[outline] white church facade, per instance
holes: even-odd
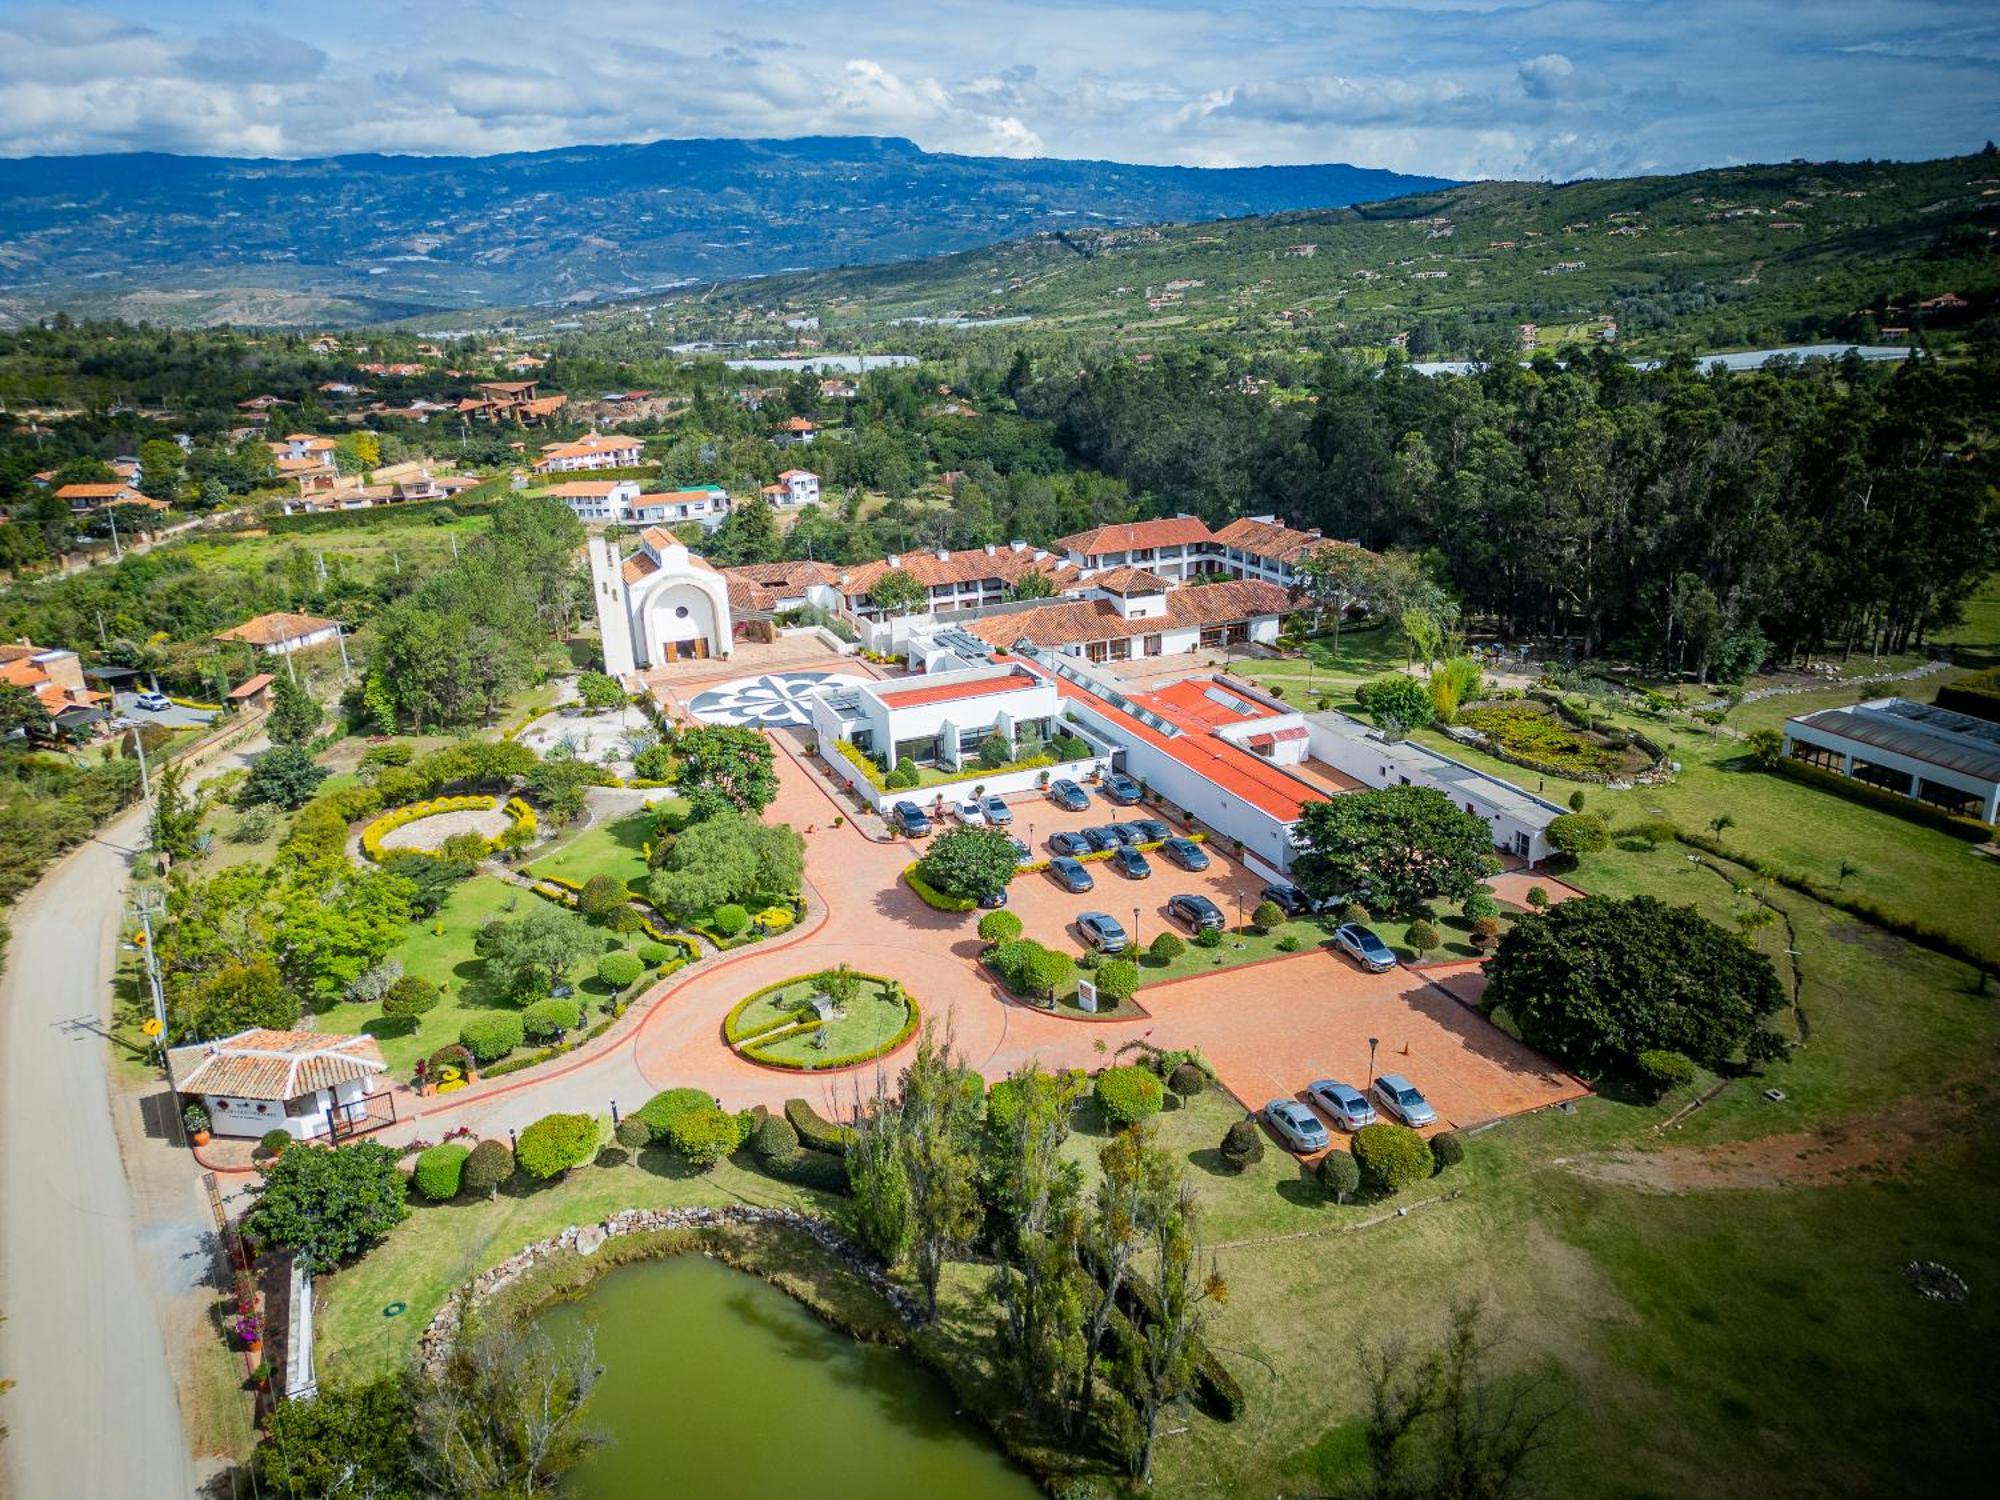
[[[689,659],[726,659],[731,655],[734,631],[727,581],[719,571],[664,530],[651,527],[642,534],[639,551],[621,560],[616,542],[604,537],[590,537],[588,548],[606,671],[614,676]]]

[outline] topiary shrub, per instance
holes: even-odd
[[[436,1007],[441,998],[440,986],[419,976],[404,974],[392,982],[380,1001],[384,1017],[411,1020],[413,1030],[420,1028],[422,1015]]]
[[[1648,1049],[1637,1054],[1634,1060],[1636,1078],[1655,1101],[1677,1088],[1691,1085],[1697,1076],[1695,1064],[1684,1055],[1676,1051],[1661,1049]]]
[[[547,1180],[561,1175],[571,1168],[589,1162],[596,1154],[598,1142],[598,1124],[591,1115],[558,1113],[546,1116],[534,1122],[520,1133],[516,1154],[519,1168],[532,1177]]]
[[[1162,931],[1154,937],[1148,947],[1149,956],[1155,961],[1167,965],[1187,952],[1187,944],[1180,936],[1170,931]]]
[[[597,971],[598,978],[615,990],[622,990],[635,982],[641,975],[645,966],[640,955],[623,951],[615,951],[606,954],[598,960]]]
[[[1346,1203],[1359,1187],[1362,1179],[1360,1167],[1353,1156],[1347,1152],[1332,1150],[1323,1157],[1317,1167],[1317,1174],[1321,1187],[1341,1203]]]
[[[1204,1092],[1208,1082],[1207,1076],[1200,1067],[1191,1062],[1182,1062],[1173,1068],[1167,1079],[1167,1088],[1178,1097],[1189,1098],[1197,1096]]]
[[[1193,940],[1196,947],[1211,950],[1221,947],[1224,940],[1222,932],[1218,929],[1204,928],[1195,935]]]
[[[622,1117],[614,1131],[614,1136],[618,1143],[634,1152],[644,1149],[653,1141],[653,1128],[643,1119],[633,1114]]]
[[[656,967],[667,962],[673,955],[673,951],[665,946],[654,942],[647,942],[639,944],[636,950],[639,961],[647,967]]]
[[[464,1167],[472,1152],[467,1148],[452,1141],[427,1148],[416,1159],[412,1179],[414,1186],[423,1197],[434,1202],[444,1202],[455,1198],[461,1190]]]
[[[743,1136],[738,1119],[713,1104],[675,1114],[664,1133],[664,1143],[698,1169],[710,1168],[742,1144]]]
[[[483,1064],[496,1061],[520,1046],[525,1037],[523,1018],[519,1013],[497,1011],[474,1016],[464,1021],[460,1033],[460,1042],[476,1061]]]
[[[472,1193],[485,1193],[490,1197],[496,1195],[498,1188],[513,1177],[516,1165],[513,1151],[506,1141],[482,1140],[472,1148],[463,1165],[461,1176],[461,1190]]]
[[[582,1008],[577,1000],[551,997],[534,1003],[525,1008],[521,1014],[521,1022],[525,1036],[541,1042],[555,1041],[581,1024]]]
[[[1433,950],[1440,946],[1442,939],[1437,927],[1428,921],[1417,921],[1409,925],[1404,934],[1404,941],[1420,956]]]
[[[1149,1069],[1135,1064],[1110,1067],[1098,1075],[1094,1084],[1094,1095],[1109,1122],[1119,1128],[1134,1125],[1159,1112],[1164,1102],[1164,1090],[1160,1078]]]
[[[1489,890],[1481,886],[1463,901],[1462,910],[1465,917],[1474,920],[1484,917],[1492,917],[1498,914],[1498,903]]]
[[[1219,1155],[1230,1168],[1239,1172],[1261,1161],[1264,1157],[1265,1147],[1262,1132],[1252,1119],[1244,1119],[1236,1122],[1228,1128],[1219,1148]]]
[[[768,1164],[782,1164],[790,1162],[798,1155],[800,1144],[798,1133],[781,1115],[765,1115],[753,1128],[749,1143],[753,1152],[759,1160]]]
[[[1286,919],[1284,911],[1276,902],[1267,899],[1259,902],[1251,914],[1252,924],[1261,932],[1267,933],[1284,923]]]
[[[1476,945],[1482,948],[1490,947],[1497,939],[1500,933],[1501,925],[1497,916],[1487,915],[1474,918],[1471,924],[1473,937]]]
[[[1096,973],[1095,982],[1100,997],[1118,1003],[1129,1001],[1140,987],[1140,972],[1136,963],[1126,959],[1114,958],[1103,962]]]
[[[666,1090],[654,1096],[632,1116],[645,1124],[651,1132],[651,1141],[665,1143],[670,1124],[681,1115],[700,1109],[717,1107],[712,1096],[699,1088],[681,1087]]]
[[[807,1100],[795,1098],[787,1100],[784,1106],[784,1116],[798,1134],[803,1145],[814,1150],[844,1156],[850,1147],[853,1137],[851,1128],[837,1125],[821,1116]]]
[[[1434,1170],[1440,1173],[1463,1162],[1465,1153],[1462,1137],[1455,1131],[1448,1130],[1440,1133],[1430,1139],[1429,1144],[1434,1163]]]
[[[1416,1131],[1398,1124],[1381,1122],[1363,1127],[1354,1134],[1352,1149],[1364,1181],[1372,1188],[1385,1193],[1393,1193],[1427,1179],[1433,1174],[1434,1164],[1429,1146]]]
[[[433,1077],[443,1068],[454,1068],[463,1073],[471,1070],[475,1060],[468,1048],[457,1042],[445,1044],[432,1053],[428,1060],[428,1071]]]
[[[1547,908],[1550,904],[1550,897],[1545,888],[1537,885],[1530,887],[1525,896],[1526,903],[1531,908],[1538,910]]]
[[[715,908],[710,917],[710,925],[726,938],[733,938],[747,930],[751,922],[750,913],[741,905],[730,903]]]
[[[1372,914],[1365,904],[1350,902],[1343,907],[1340,914],[1340,920],[1344,923],[1352,923],[1365,925],[1372,920]]]
[[[988,944],[999,944],[1011,942],[1020,938],[1024,929],[1022,920],[1011,911],[1000,909],[991,911],[982,916],[977,927],[978,936]]]

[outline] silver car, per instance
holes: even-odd
[[[1306,1092],[1312,1102],[1341,1128],[1350,1132],[1377,1122],[1377,1114],[1364,1095],[1347,1084],[1323,1078],[1311,1084]]]
[[[1373,1086],[1375,1096],[1389,1114],[1407,1126],[1418,1127],[1434,1123],[1437,1118],[1435,1110],[1410,1081],[1397,1073],[1378,1076]]]
[[[1305,1155],[1326,1149],[1331,1142],[1325,1126],[1307,1107],[1295,1099],[1279,1099],[1268,1104],[1265,1113],[1273,1128],[1290,1149]]]

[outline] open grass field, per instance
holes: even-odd
[[[528,870],[538,877],[558,877],[582,884],[599,874],[609,875],[629,887],[647,874],[646,845],[653,840],[655,821],[662,807],[685,812],[685,802],[672,797],[643,810],[592,823],[591,827],[532,862]]]

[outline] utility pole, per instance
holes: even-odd
[[[345,633],[336,623],[336,640],[343,665],[343,672],[345,677],[352,677],[352,670],[345,644]]]
[[[122,550],[119,540],[114,508],[107,508],[107,518],[109,522],[114,549],[114,561],[122,561]]]
[[[144,935],[143,952],[148,978],[154,1019],[158,1023],[159,1031],[154,1044],[164,1062],[166,1022],[163,994],[155,950],[152,920],[154,916],[163,914],[164,908],[151,899],[142,903],[135,903],[135,911],[141,922]]]
[[[134,724],[130,730],[142,773],[142,800],[149,803],[152,795],[148,768],[140,725]]]

